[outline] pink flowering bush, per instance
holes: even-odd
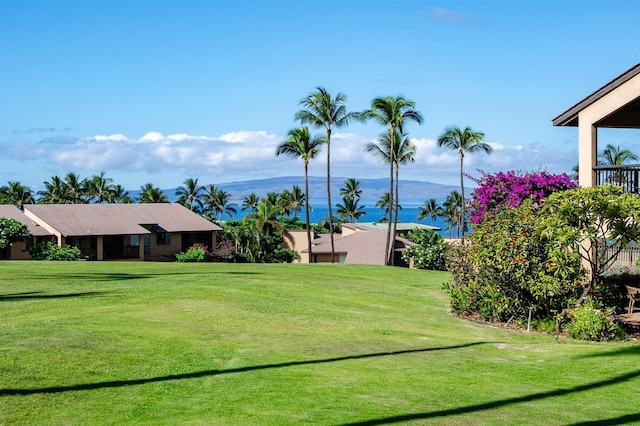
[[[491,174],[482,172],[482,177],[478,179],[472,178],[478,185],[469,204],[470,223],[479,224],[487,214],[493,215],[501,209],[518,207],[526,200],[531,199],[533,209],[538,208],[549,195],[555,192],[577,187],[576,183],[566,174],[551,174],[544,171],[524,174],[513,171]]]

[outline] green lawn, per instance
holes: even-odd
[[[640,423],[640,347],[639,343],[587,343],[478,325],[447,314],[447,299],[440,285],[447,279],[444,273],[394,268],[345,265],[264,265],[86,262],[60,263],[32,262],[0,262],[0,424],[14,425],[173,424],[205,425],[316,424],[320,425],[413,423],[418,424],[504,425],[541,424],[547,425]]]

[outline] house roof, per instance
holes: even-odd
[[[553,126],[578,126],[578,114],[583,110],[636,76],[640,73],[640,63],[638,63],[570,108],[552,120]],[[634,100],[620,110],[598,123],[599,127],[617,127],[636,128],[640,127],[640,93]]]
[[[43,228],[39,226],[29,218],[19,209],[13,205],[0,205],[0,217],[8,218],[16,220],[24,224],[29,228],[29,232],[34,236],[48,236],[53,235]]]
[[[372,230],[388,230],[388,223],[368,222],[356,223],[358,224],[348,223],[344,224],[341,226],[356,230],[364,228]],[[407,222],[399,222],[396,227],[396,232],[405,231],[409,231],[415,228],[427,229],[437,231],[442,228],[423,224],[419,223]]]
[[[168,232],[192,232],[219,231],[221,228],[179,204],[162,203],[156,204],[43,204],[25,205],[25,210],[65,236],[110,235],[133,235],[148,234],[150,226],[158,226]]]
[[[386,258],[385,252],[386,244],[387,232],[379,230],[368,230],[364,232],[357,232],[334,240],[334,251],[337,253],[346,253],[345,263],[358,264],[363,264],[384,265]],[[324,242],[313,248],[313,254],[326,254],[331,253],[331,247],[330,243]],[[406,247],[416,245],[403,238],[396,237],[395,248],[396,251],[403,251]],[[308,250],[303,250],[303,252],[308,252]]]

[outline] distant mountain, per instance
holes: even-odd
[[[247,181],[223,183],[218,186],[232,194],[234,199],[241,199],[254,191],[258,196],[263,196],[270,192],[280,192],[286,189],[290,190],[293,185],[299,185],[304,191],[304,176],[288,176],[284,177]],[[409,180],[400,180],[399,188],[401,202],[412,200],[421,202],[430,198],[444,198],[454,190],[459,190],[459,186],[445,185],[430,182]],[[361,182],[362,200],[378,200],[384,192],[388,191],[389,187],[388,177],[379,179],[357,179]],[[309,177],[309,190],[311,199],[319,199],[326,198],[326,177]],[[340,199],[339,192],[347,178],[341,177],[332,177],[331,184],[332,201]],[[174,194],[176,189],[164,191],[168,194]]]
[[[234,200],[240,200],[254,191],[258,196],[263,197],[270,192],[281,192],[286,189],[290,190],[296,184],[304,190],[304,176],[287,176],[265,179],[222,183],[217,186],[231,194]],[[421,203],[430,198],[443,199],[454,190],[460,191],[458,186],[446,185],[423,181],[407,180],[400,180],[399,186],[401,203]],[[384,192],[388,192],[389,182],[387,177],[378,179],[357,179],[361,182],[362,194],[362,199],[370,203],[378,200]],[[309,185],[310,197],[315,200],[326,199],[326,177],[309,177]],[[332,205],[340,202],[339,190],[347,179],[343,177],[333,177],[331,181]],[[165,188],[163,191],[172,203],[178,199],[175,195],[176,188]],[[141,190],[128,190],[129,194],[133,197],[139,197]],[[468,195],[473,188],[467,188]]]

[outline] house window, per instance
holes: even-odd
[[[170,245],[170,233],[166,232],[161,232],[157,233],[157,245]]]

